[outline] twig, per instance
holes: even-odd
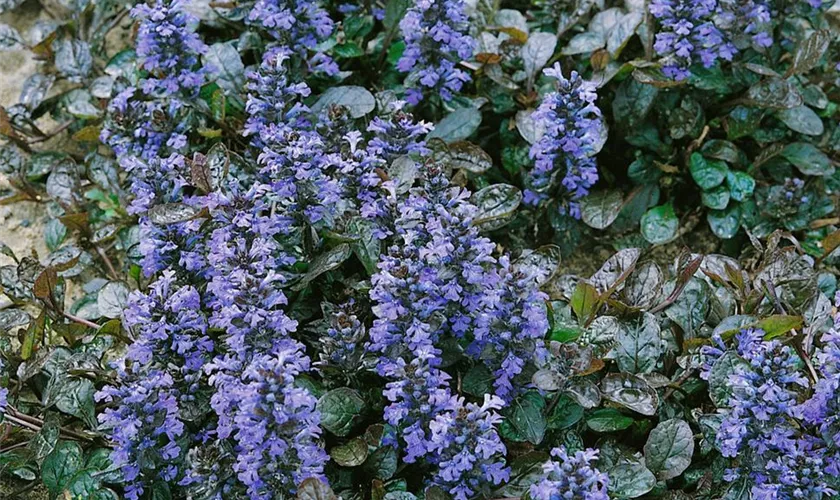
[[[97,245],[94,245],[97,253],[101,257],[105,264],[108,270],[108,274],[109,274],[112,280],[116,281],[120,280],[119,276],[107,254]]]
[[[70,120],[57,127],[43,136],[38,138],[33,139],[27,142],[30,144],[33,144],[43,142],[48,140],[56,136],[71,126],[74,122]]]
[[[93,328],[97,330],[101,327],[101,325],[85,319],[78,317],[66,312],[67,311],[62,311],[62,313],[66,318],[70,320],[88,327]]]

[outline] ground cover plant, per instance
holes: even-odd
[[[2,205],[43,204],[43,253],[0,247],[0,471],[3,498],[132,499],[470,500],[475,499],[827,499],[840,497],[840,221],[838,207],[840,140],[840,6],[818,0],[338,1],[283,0],[187,1],[56,0],[39,5],[45,16],[27,31],[0,23],[0,49],[29,52],[39,61],[17,101],[0,106]],[[34,7],[5,0],[0,11]]]

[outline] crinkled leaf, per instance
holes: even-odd
[[[661,422],[652,430],[644,447],[645,465],[656,475],[658,480],[666,480],[675,478],[682,474],[690,465],[694,449],[693,433],[688,423],[680,419],[672,419]]]
[[[730,191],[727,186],[722,185],[702,192],[701,196],[701,200],[704,206],[712,209],[719,210],[726,208],[730,200]]]
[[[624,198],[621,191],[613,189],[595,192],[590,194],[581,200],[580,204],[581,212],[581,218],[587,225],[596,229],[604,229],[611,225],[616,219],[620,213],[624,205]]]
[[[470,201],[478,208],[477,213],[473,220],[473,224],[483,231],[495,230],[508,224],[522,201],[522,193],[517,187],[507,184],[493,184],[473,194]]]
[[[659,397],[656,391],[649,386],[643,379],[634,375],[625,373],[614,373],[606,376],[601,383],[601,393],[607,400],[644,415],[651,416],[655,414],[659,404]]]
[[[53,50],[55,54],[55,67],[65,76],[77,80],[88,75],[92,69],[93,61],[89,44],[86,42],[67,36],[57,40],[53,44]]]
[[[80,469],[83,463],[83,453],[79,444],[72,441],[60,441],[52,452],[45,459],[41,469],[41,477],[44,484],[52,495],[57,495],[61,492],[71,479]]]
[[[621,328],[617,337],[616,358],[619,369],[625,372],[640,374],[653,372],[661,352],[660,341],[660,330],[659,323],[654,315],[644,312],[641,317],[631,321],[625,321],[621,323]]]
[[[689,168],[692,176],[698,186],[705,190],[711,189],[723,183],[729,170],[725,162],[718,160],[709,160],[699,153],[696,152],[691,154]]]
[[[642,308],[647,308],[651,307],[661,291],[664,280],[664,275],[659,265],[652,261],[648,261],[638,267],[628,279],[624,289],[624,293],[627,303],[632,306]]]
[[[339,86],[330,88],[324,92],[316,103],[312,108],[313,112],[319,113],[331,106],[340,106],[346,108],[352,118],[359,118],[364,116],[374,110],[376,106],[376,99],[368,90],[363,87],[357,86]]]
[[[755,179],[747,173],[739,171],[729,171],[727,174],[727,182],[731,199],[738,201],[744,201],[750,198],[754,191],[756,184]]]
[[[798,43],[794,53],[793,61],[788,71],[785,76],[788,77],[794,74],[805,73],[817,65],[827,50],[831,40],[831,34],[829,30],[823,29],[812,32],[807,38]]]
[[[203,57],[205,67],[209,68],[209,74],[215,77],[215,83],[224,90],[229,93],[236,93],[241,92],[245,85],[246,80],[245,75],[245,68],[240,55],[234,46],[233,42],[218,42],[209,46]]]
[[[125,282],[119,281],[111,281],[101,288],[97,294],[97,307],[100,314],[104,317],[112,319],[121,317],[122,312],[126,305],[130,291],[129,287]]]
[[[749,88],[746,95],[746,99],[751,105],[763,108],[772,109],[788,109],[796,107],[803,103],[803,99],[797,88],[791,81],[779,78],[771,77],[762,80]]]
[[[524,69],[529,78],[534,78],[537,74],[549,60],[553,54],[557,43],[557,35],[550,33],[537,32],[530,34],[527,41],[521,49],[521,57],[523,61]]]
[[[465,141],[459,141],[449,145],[449,156],[452,167],[458,169],[463,169],[474,174],[481,174],[493,167],[492,157],[480,147],[472,143]]]
[[[330,450],[330,458],[339,465],[345,467],[355,467],[361,465],[367,459],[368,453],[368,445],[362,438],[355,438],[345,443],[335,447]]]
[[[336,435],[342,437],[348,435],[354,425],[361,420],[361,411],[364,406],[364,401],[356,390],[345,387],[341,387],[330,391],[323,395],[319,400],[317,404],[317,409],[321,416],[321,423],[324,428]]]
[[[310,477],[303,480],[298,487],[296,495],[297,500],[335,500],[338,498],[329,486],[319,478],[315,477]]]

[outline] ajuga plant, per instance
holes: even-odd
[[[0,32],[0,49],[34,61],[18,102],[0,102],[0,239],[0,497],[92,499],[532,499],[684,498],[829,499],[840,495],[840,316],[837,311],[838,228],[836,10],[818,1],[472,2],[449,0],[359,2],[256,0],[221,2],[147,1],[0,3]],[[43,229],[43,241],[16,242],[17,226]],[[24,27],[15,13],[37,12],[41,21]]]

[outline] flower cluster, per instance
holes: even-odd
[[[480,236],[471,222],[477,208],[467,201],[468,192],[452,185],[431,165],[423,187],[414,191],[397,208],[394,229],[397,241],[380,260],[379,271],[372,279],[371,298],[376,319],[370,331],[369,351],[380,355],[376,371],[389,380],[384,394],[391,403],[385,410],[386,421],[401,429],[406,448],[404,461],[411,463],[421,458],[442,468],[437,480],[456,496],[467,496],[489,485],[497,485],[506,474],[501,458],[503,447],[481,448],[478,455],[470,447],[461,449],[461,444],[471,439],[482,439],[475,435],[445,442],[459,448],[443,453],[440,433],[441,425],[449,419],[461,420],[465,415],[474,415],[485,427],[467,427],[472,433],[487,434],[488,444],[493,442],[495,417],[486,412],[490,408],[497,409],[517,395],[522,385],[512,383],[528,362],[538,362],[546,356],[542,340],[548,327],[544,309],[538,306],[543,300],[531,272],[513,269],[506,257],[494,259],[492,242]],[[449,387],[450,376],[441,369],[441,342],[446,336],[461,339],[466,343],[465,353],[493,370],[496,396],[488,400],[483,407],[472,406],[453,396]],[[448,455],[459,456],[457,466]]]
[[[667,61],[662,70],[666,75],[677,80],[683,80],[690,75],[689,67],[698,61],[709,68],[719,59],[731,60],[737,50],[733,44],[728,41],[720,30],[714,23],[713,19],[718,10],[717,0],[653,0],[649,6],[651,14],[659,21],[660,29],[656,35],[654,47],[658,54],[666,57]]]
[[[548,460],[543,466],[544,477],[538,482],[530,486],[529,496],[535,500],[555,500],[559,499],[578,500],[609,500],[607,489],[609,482],[607,475],[599,471],[593,464],[598,458],[598,451],[593,449],[581,450],[570,455],[564,446],[552,450],[550,454],[558,460]]]
[[[462,398],[457,401],[457,411],[440,414],[429,424],[431,433],[429,441],[430,452],[434,454],[439,469],[431,481],[446,490],[457,500],[466,500],[479,496],[488,496],[491,484],[497,486],[509,480],[510,469],[497,459],[505,455],[506,449],[495,428],[503,418],[495,411],[503,407],[504,401],[495,396],[485,395],[483,404],[467,403]]]
[[[320,477],[328,456],[318,442],[320,434],[319,416],[315,409],[316,399],[305,389],[295,386],[295,377],[309,370],[309,360],[295,343],[289,342],[275,348],[271,354],[256,356],[243,371],[239,381],[226,376],[220,378],[224,383],[215,394],[213,404],[224,417],[219,422],[218,434],[221,439],[235,437],[237,458],[233,468],[242,484],[246,486],[249,498],[257,500],[270,500],[279,491],[293,491],[302,480],[311,477]]]
[[[580,218],[580,209],[577,201],[588,194],[590,189],[598,180],[597,166],[593,156],[597,150],[603,128],[601,113],[595,103],[597,97],[594,84],[583,79],[577,72],[573,72],[568,79],[564,77],[558,64],[545,70],[545,74],[556,79],[557,90],[544,96],[539,108],[533,113],[533,118],[545,131],[541,138],[531,146],[530,155],[535,161],[534,169],[530,172],[525,193],[525,202],[535,205],[550,197],[552,191],[561,190],[566,192],[570,200],[565,210],[573,217]]]
[[[821,378],[817,381],[812,397],[800,406],[803,420],[815,428],[826,444],[828,449],[825,459],[825,465],[828,475],[835,478],[834,488],[840,491],[840,482],[836,478],[840,478],[840,311],[834,317],[833,328],[821,337],[822,345],[814,357],[819,364]],[[835,299],[835,305],[840,307],[840,293]]]
[[[738,367],[730,377],[732,395],[729,400],[729,406],[717,434],[717,445],[724,457],[738,458],[737,465],[727,470],[724,476],[728,482],[747,477],[754,498],[818,498],[835,493],[829,483],[828,466],[831,460],[823,440],[809,432],[801,425],[802,411],[797,399],[800,390],[808,386],[808,379],[800,373],[800,360],[793,349],[778,342],[762,340],[764,331],[751,329],[742,331],[736,336],[737,352],[746,364]]]
[[[409,73],[406,83],[408,103],[417,104],[428,90],[437,92],[441,98],[447,101],[452,99],[454,93],[459,92],[464,83],[470,80],[469,74],[457,66],[460,62],[469,59],[473,53],[475,42],[468,32],[469,28],[468,18],[465,12],[466,2],[462,0],[417,0],[408,10],[400,23],[400,27],[406,47],[396,67],[401,71]]]
[[[142,19],[137,36],[137,54],[147,75],[139,83],[139,87],[130,86],[121,91],[109,104],[108,118],[101,134],[101,140],[112,147],[118,156],[129,155],[150,159],[166,151],[172,152],[184,150],[187,142],[186,131],[189,124],[185,119],[189,101],[197,96],[199,89],[205,82],[206,70],[198,68],[200,55],[206,51],[206,46],[193,30],[197,21],[183,10],[179,1],[158,0],[151,6],[140,4],[131,11],[133,16]]]
[[[117,408],[107,408],[99,417],[102,427],[109,431],[109,437],[115,444],[111,457],[114,466],[121,470],[126,486],[125,495],[130,500],[136,500],[142,497],[143,493],[158,480],[168,482],[177,481],[184,472],[178,468],[176,459],[183,451],[179,441],[184,432],[184,422],[180,419],[177,392],[173,387],[174,381],[171,375],[161,370],[147,370],[139,374],[121,372],[122,383],[119,387],[107,386],[95,396],[98,401],[119,402]]]
[[[247,17],[249,22],[266,30],[281,47],[289,47],[308,64],[311,70],[323,72],[332,76],[338,72],[338,65],[323,52],[317,50],[318,44],[328,39],[334,31],[334,23],[327,13],[318,2],[307,0],[257,0]]]
[[[192,384],[208,360],[214,349],[214,344],[207,334],[207,320],[201,309],[201,299],[197,290],[191,286],[178,286],[175,282],[176,278],[174,270],[167,270],[150,286],[147,294],[136,292],[132,294],[124,314],[124,320],[126,328],[135,328],[139,331],[134,342],[130,345],[126,356],[128,360],[145,366],[154,361],[163,366],[170,364],[179,367],[188,384],[184,389],[188,395],[198,389]]]
[[[766,48],[771,46],[773,42],[771,22],[772,18],[771,3],[767,0],[748,0],[744,1],[730,0],[720,0],[716,22],[729,39],[734,40],[745,35],[749,37],[751,43],[760,48]]]

